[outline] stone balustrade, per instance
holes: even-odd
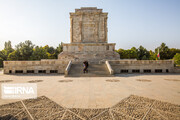
[[[69,61],[69,62],[65,70],[65,76],[67,76],[71,67],[72,61]]]
[[[172,73],[176,72],[174,70],[174,61],[172,60],[109,60],[109,63],[114,71],[115,74],[122,73]]]
[[[63,74],[68,63],[68,61],[54,60],[53,58],[52,60],[46,59],[48,60],[42,59],[44,60],[36,61],[4,61],[4,72],[5,74],[12,73],[61,73]]]
[[[114,70],[112,69],[110,63],[109,65],[109,61],[107,61],[105,62],[110,74],[113,75],[114,74]]]

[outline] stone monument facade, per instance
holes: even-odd
[[[68,61],[70,60],[78,62],[86,60],[93,62],[98,62],[102,60],[116,60],[120,59],[120,58],[119,54],[114,51],[115,49],[115,43],[108,43],[108,39],[107,34],[108,30],[107,25],[107,18],[108,13],[106,13],[102,12],[102,9],[98,9],[95,7],[82,7],[81,9],[77,9],[76,8],[75,13],[70,13],[70,24],[71,22],[70,31],[70,37],[71,41],[70,44],[63,44],[63,51],[60,55],[59,53],[58,59],[66,60]]]
[[[91,7],[90,8],[89,7],[87,8],[76,9],[75,12],[76,13],[70,13],[70,17],[71,27],[70,31],[71,37],[71,43],[107,43],[107,17],[108,13],[104,13],[103,14],[102,9],[99,9]]]

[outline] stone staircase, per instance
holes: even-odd
[[[106,64],[102,63],[104,64],[93,63],[89,63],[88,71],[89,72],[84,74],[83,71],[83,63],[72,63],[69,73],[66,77],[110,77],[114,75],[110,75],[110,74],[107,68]]]

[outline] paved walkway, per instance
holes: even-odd
[[[136,95],[164,101],[180,105],[180,75],[176,75],[168,74],[169,75],[161,74],[157,75],[133,74],[121,75],[114,77],[96,77],[72,78],[70,77],[66,78],[61,75],[6,75],[0,74],[0,84],[5,83],[8,79],[7,83],[22,83],[37,82],[38,90],[38,96],[45,96],[49,98],[57,103],[69,108],[107,108],[112,106],[116,104],[123,99],[131,95]],[[0,98],[0,105],[17,101],[19,100],[5,100]]]

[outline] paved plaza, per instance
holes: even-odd
[[[39,108],[34,107],[40,116],[43,114],[49,114],[54,115],[54,118],[61,115],[65,118],[79,119],[87,119],[93,118],[95,119],[101,116],[103,117],[107,117],[107,119],[121,119],[139,119],[152,118],[152,115],[159,119],[168,118],[179,119],[180,109],[180,75],[176,74],[123,74],[115,75],[115,77],[65,77],[61,75],[56,74],[52,75],[41,74],[37,75],[33,74],[29,75],[17,74],[19,75],[5,75],[1,73],[0,76],[0,83],[37,83],[38,89],[38,99],[32,100],[8,100],[0,99],[0,104],[1,116],[3,116],[3,108],[11,108],[15,104],[19,104],[14,108],[19,109],[18,105],[19,106],[23,107],[23,105],[28,108],[28,104],[33,104],[29,106],[37,106],[41,103],[42,104],[49,105],[50,108],[56,108],[56,110],[43,113],[41,113]],[[9,114],[12,113],[17,116],[21,117],[22,114],[28,114],[32,115],[30,117],[37,119],[31,109],[29,114],[25,111],[17,110],[14,112],[10,110]],[[128,111],[132,107],[137,110]],[[39,105],[44,108],[49,108],[45,106]],[[37,102],[42,99],[46,101]]]

